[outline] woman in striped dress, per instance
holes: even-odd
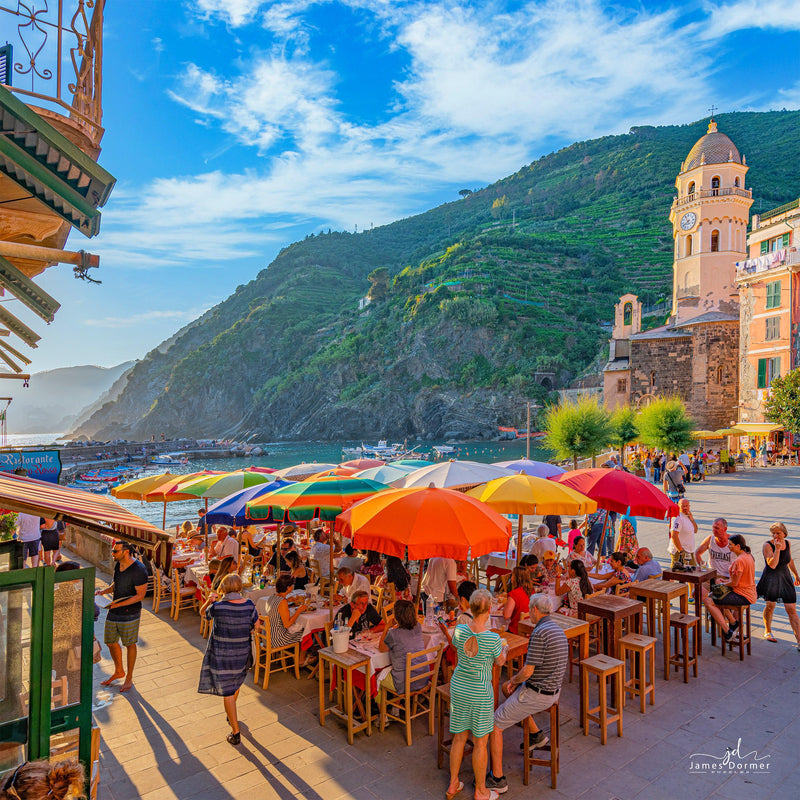
[[[242,580],[238,574],[230,574],[225,576],[220,585],[220,589],[224,596],[205,610],[206,618],[213,623],[202,665],[198,692],[222,696],[228,720],[232,730],[226,739],[231,745],[239,745],[240,737],[236,705],[239,691],[253,662],[251,642],[251,633],[258,619],[258,614],[252,601],[241,596]]]
[[[265,610],[270,626],[270,643],[273,648],[296,643],[302,639],[302,632],[293,632],[289,630],[302,612],[307,611],[307,607],[303,604],[298,607],[293,614],[289,610],[287,595],[294,587],[294,580],[289,574],[283,573],[276,579],[275,595],[265,598]]]
[[[472,763],[475,779],[475,800],[496,800],[499,794],[486,788],[485,782],[487,767],[487,741],[494,725],[494,697],[492,681],[493,666],[505,664],[505,651],[501,637],[487,628],[490,616],[492,596],[486,589],[478,589],[470,596],[470,607],[473,617],[472,623],[457,625],[452,637],[452,643],[457,653],[458,661],[450,683],[451,699],[450,730],[453,735],[450,756],[450,783],[445,796],[450,800],[465,786],[458,778],[465,745],[471,732],[474,745]]]

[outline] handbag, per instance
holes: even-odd
[[[710,592],[711,596],[716,601],[722,600],[730,594],[733,590],[728,585],[722,584],[715,584],[712,588]]]

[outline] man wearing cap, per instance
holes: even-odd
[[[683,468],[676,460],[672,459],[666,463],[663,481],[663,490],[673,502],[677,502],[685,491],[684,478],[685,473]]]

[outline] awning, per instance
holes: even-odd
[[[110,498],[30,478],[0,473],[0,506],[9,510],[63,521],[113,538],[120,538],[142,546],[160,562],[169,565],[174,537],[163,530],[159,529],[121,506]]]
[[[744,434],[764,435],[781,430],[785,427],[779,424],[769,423],[754,423],[743,422],[735,424],[735,429]]]

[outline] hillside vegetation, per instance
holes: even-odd
[[[497,423],[521,424],[524,400],[547,400],[553,388],[577,375],[601,354],[609,333],[600,324],[612,318],[614,301],[625,291],[636,291],[647,305],[668,298],[671,290],[672,236],[668,216],[680,163],[707,127],[704,121],[685,126],[637,127],[627,134],[578,143],[542,158],[490,186],[416,216],[359,234],[336,232],[306,238],[285,248],[254,280],[138,362],[118,399],[101,407],[76,432],[105,437],[147,437],[153,434],[214,436],[255,434],[258,440],[425,436],[493,436]],[[799,112],[722,114],[718,128],[730,136],[751,165],[747,185],[755,191],[754,213],[800,196],[796,165],[800,162]],[[370,291],[372,302],[361,312],[357,302]]]

